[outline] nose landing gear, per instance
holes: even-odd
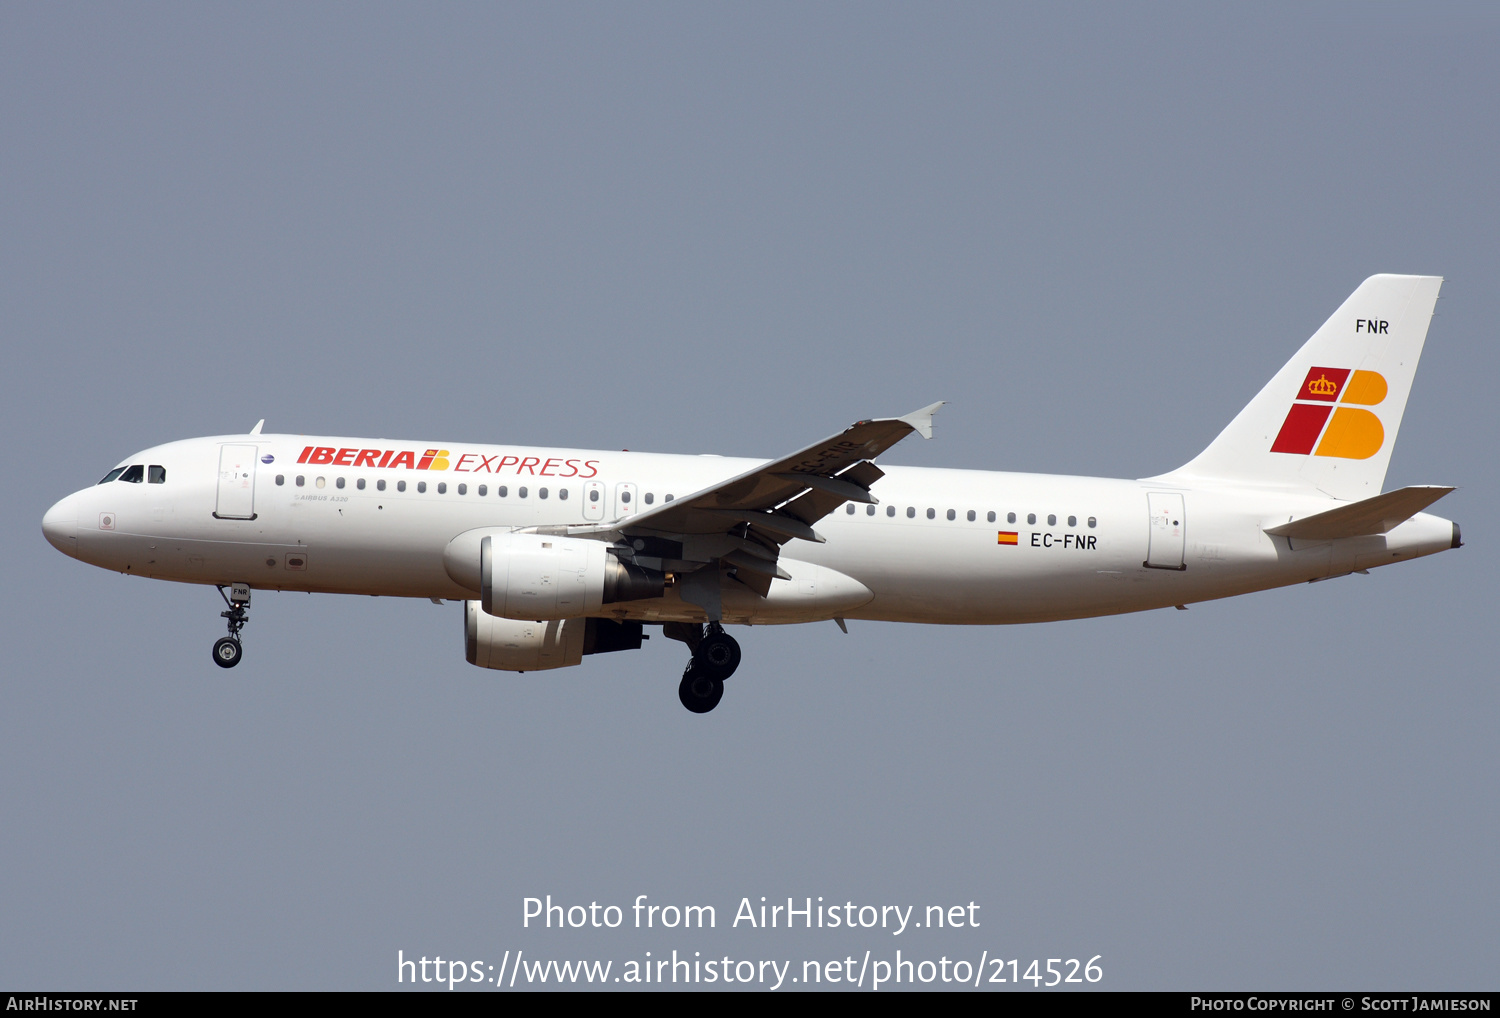
[[[679,698],[684,707],[695,713],[706,713],[714,709],[722,698],[725,680],[733,674],[739,665],[742,655],[738,642],[726,633],[718,622],[710,622],[706,634],[699,624],[669,623],[664,624],[664,635],[687,644],[693,653],[679,684]]]
[[[248,607],[251,596],[248,584],[233,583],[227,596],[223,585],[217,587],[229,610],[221,613],[221,617],[227,620],[229,635],[215,642],[212,653],[214,662],[222,668],[232,668],[240,662],[243,653],[239,635],[248,621]]]
[[[241,645],[238,639],[234,637],[224,637],[216,641],[213,648],[213,659],[215,663],[224,668],[233,667],[239,663],[243,653]]]

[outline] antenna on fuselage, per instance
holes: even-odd
[[[248,434],[254,436],[260,435],[263,427],[265,423],[265,419],[261,419],[257,423]]]

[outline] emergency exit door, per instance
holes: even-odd
[[[606,490],[604,484],[598,481],[589,481],[584,485],[583,510],[584,520],[595,521],[602,520],[605,512],[605,496]]]
[[[254,486],[257,445],[223,445],[221,449],[218,477],[216,509],[213,515],[218,519],[255,520],[254,501]]]
[[[1150,517],[1147,559],[1143,563],[1146,567],[1179,570],[1185,570],[1185,526],[1184,503],[1182,493],[1148,493],[1148,508]]]
[[[638,512],[637,486],[633,483],[623,482],[616,485],[615,494],[615,519],[622,519],[634,516]]]

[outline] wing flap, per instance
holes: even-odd
[[[817,474],[803,474],[787,473],[775,475],[780,479],[794,482],[800,485],[827,493],[836,497],[839,503],[846,501],[855,501],[863,503],[877,503],[866,487],[844,480],[840,477],[828,477]]]

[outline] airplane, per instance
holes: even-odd
[[[1459,525],[1423,511],[1454,488],[1418,485],[1381,493],[1385,473],[1442,281],[1432,276],[1378,275],[1366,279],[1200,455],[1169,473],[1137,480],[875,465],[876,458],[914,431],[929,439],[939,402],[900,417],[862,420],[836,435],[774,460],[261,433],[178,440],[130,455],[95,484],[62,498],[43,516],[44,537],[69,557],[122,573],[218,587],[228,628],[211,653],[222,668],[239,664],[252,589],[462,600],[466,658],[479,667],[522,672],[577,666],[585,656],[640,648],[648,625],[688,647],[678,699],[695,714],[714,710],[741,659],[740,645],[723,627],[857,620],[986,625],[1046,622],[1166,608],[1357,572],[1462,546]]]

